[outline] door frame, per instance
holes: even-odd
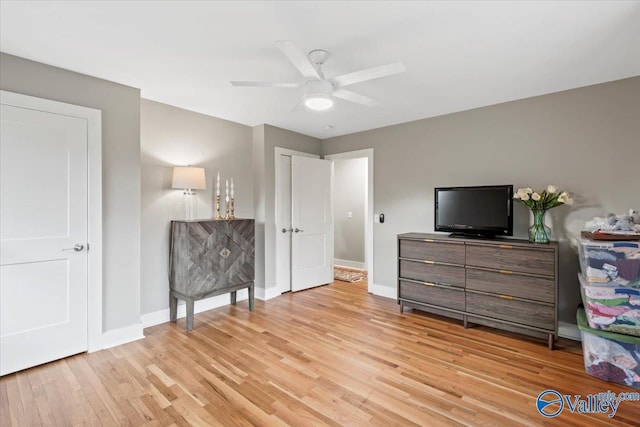
[[[323,159],[332,160],[339,160],[367,158],[367,193],[366,210],[365,233],[365,256],[368,274],[367,279],[369,293],[374,293],[374,287],[373,240],[373,233],[374,213],[373,215],[374,197],[374,148],[368,148],[354,151],[325,155]]]
[[[87,352],[102,350],[102,164],[101,111],[96,109],[0,90],[0,103],[11,106],[28,109],[76,117],[87,121],[87,129],[88,203],[87,252],[88,260],[87,269]]]
[[[274,148],[275,155],[274,159],[275,163],[275,190],[274,194],[275,198],[274,209],[275,214],[274,219],[274,227],[276,239],[277,239],[278,233],[277,227],[279,210],[279,202],[282,191],[282,185],[280,177],[282,167],[279,160],[281,155],[290,156],[298,156],[314,158],[320,158],[320,155],[298,151],[288,149],[279,147]],[[291,288],[287,289],[281,284],[277,282],[278,276],[278,251],[275,251],[274,264],[274,277],[276,284],[277,295],[286,292],[291,291]],[[290,285],[291,283],[291,271],[289,271],[290,279]],[[274,241],[274,245],[277,246],[277,242]]]

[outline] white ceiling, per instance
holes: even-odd
[[[252,126],[265,123],[324,139],[335,136],[633,76],[640,75],[640,1],[533,2],[420,2],[256,1],[252,2],[174,1],[52,1],[34,2],[1,0],[0,5],[0,51],[142,89],[142,97]],[[349,89],[380,101],[381,105],[372,109],[338,99],[332,111],[314,112],[301,108],[291,111],[302,96],[302,89],[232,87],[230,80],[297,82],[304,80],[275,45],[276,40],[293,40],[302,50],[327,49],[331,56],[323,68],[327,77],[401,60],[408,69],[405,73],[353,85]],[[333,130],[322,130],[329,124]]]

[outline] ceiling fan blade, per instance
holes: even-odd
[[[311,78],[320,79],[321,77],[316,69],[305,54],[291,41],[277,41],[277,45],[279,48],[289,60],[305,78]]]
[[[379,105],[380,103],[373,99],[357,93],[343,89],[338,89],[333,92],[333,96],[352,102],[370,107],[374,107]]]
[[[305,98],[306,97],[302,97],[294,106],[291,110],[291,112],[293,112],[297,110],[300,105],[304,102]]]
[[[234,86],[243,87],[268,87],[291,88],[295,88],[300,87],[300,83],[287,83],[267,82],[263,82],[241,81],[233,81],[229,82]]]
[[[388,76],[404,72],[406,69],[402,61],[389,64],[370,68],[346,74],[331,79],[340,87],[346,86],[361,82]]]

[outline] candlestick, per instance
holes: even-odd
[[[235,215],[234,198],[232,197],[230,201],[230,214],[229,219],[235,219]]]
[[[218,171],[217,175],[216,184],[216,195],[219,196],[220,194],[220,175]]]
[[[216,215],[215,219],[217,220],[221,220],[222,218],[221,214],[220,213],[220,194],[216,195]]]

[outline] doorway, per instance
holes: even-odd
[[[291,172],[291,156],[318,158],[319,156],[307,153],[275,147],[275,219],[276,231],[275,271],[276,287],[278,294],[290,291],[292,287],[291,278],[291,247],[290,226],[292,219],[291,193],[292,189]],[[366,159],[366,190],[364,214],[364,262],[368,271],[368,278],[367,282],[368,292],[373,293],[374,283],[373,246],[373,148],[324,156],[325,160]]]
[[[327,155],[325,159],[334,161],[334,190],[333,194],[334,216],[334,241],[335,265],[363,270],[367,271],[367,289],[372,294],[373,282],[373,158],[373,148],[349,152]]]
[[[362,157],[357,159],[340,159],[334,161],[334,180],[333,203],[334,233],[334,264],[336,280],[352,281],[351,277],[360,278],[363,274],[357,275],[358,270],[366,273],[367,269],[365,255],[365,229],[367,184],[367,159]]]

